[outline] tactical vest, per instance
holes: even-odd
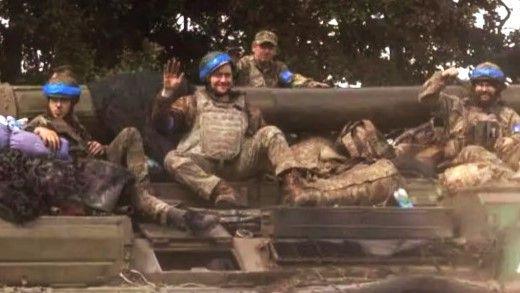
[[[197,108],[197,115],[195,123],[187,139],[179,145],[181,151],[186,143],[190,144],[193,148],[196,144],[200,144],[200,151],[205,157],[217,160],[230,160],[236,157],[240,153],[244,137],[247,129],[248,123],[247,115],[245,111],[245,97],[242,95],[230,102],[219,102],[212,99],[208,95],[205,90],[200,90],[195,93]]]
[[[466,145],[471,144],[481,146],[489,150],[492,150],[497,139],[506,133],[508,121],[502,121],[500,113],[491,113],[487,114],[479,110],[478,108],[470,106],[467,110],[466,118],[468,125],[468,127],[465,132]]]

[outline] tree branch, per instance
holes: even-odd
[[[503,7],[506,9],[507,14],[504,18],[500,20],[499,24],[499,28],[502,29],[505,24],[510,17],[511,15],[511,9],[502,1],[504,0],[498,0],[498,3]]]

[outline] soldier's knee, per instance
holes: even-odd
[[[489,162],[493,162],[498,160],[498,157],[493,153],[481,146],[474,145],[470,145],[463,148],[460,152],[456,158],[454,162],[457,163],[484,162],[482,161]]]
[[[126,137],[132,138],[135,139],[141,139],[141,135],[138,129],[134,127],[126,127],[121,131],[121,135],[123,135]]]
[[[184,157],[179,155],[174,149],[166,154],[164,161],[164,168],[169,172],[173,174],[179,167],[181,165],[185,163],[187,159],[187,158]]]
[[[488,152],[484,147],[476,145],[470,145],[463,148],[460,153],[462,155],[468,156],[473,156],[484,153]]]
[[[283,135],[283,133],[278,127],[270,125],[266,126],[265,126],[259,129],[257,134],[264,139],[269,140],[276,136],[281,135]]]

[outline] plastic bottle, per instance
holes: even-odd
[[[394,193],[393,195],[397,202],[400,208],[412,208],[413,206],[413,204],[409,197],[407,192],[406,190],[402,188],[398,188]]]

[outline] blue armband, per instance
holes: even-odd
[[[292,83],[294,79],[294,74],[289,70],[287,69],[279,73],[279,79],[281,83],[282,84],[287,86],[291,84]]]

